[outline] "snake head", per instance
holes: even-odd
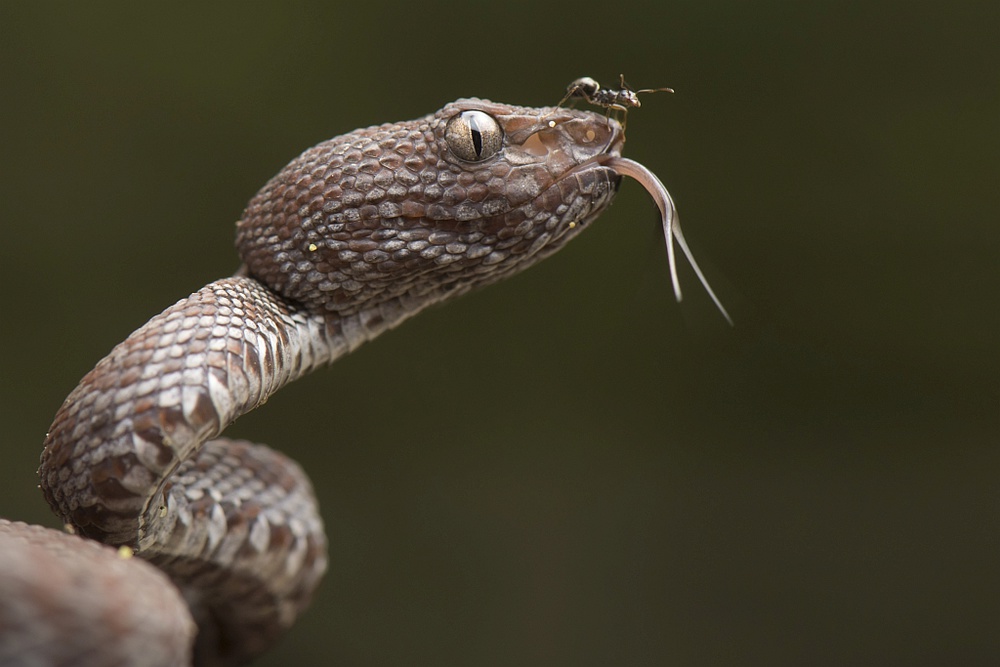
[[[285,296],[315,310],[347,315],[387,307],[408,315],[445,298],[499,280],[553,253],[610,205],[622,177],[603,163],[619,155],[624,140],[619,122],[596,113],[569,109],[517,107],[478,99],[460,99],[421,119],[360,129],[319,144],[290,163],[253,198],[238,224],[237,244],[249,274]]]

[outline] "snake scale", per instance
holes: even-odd
[[[602,113],[554,107],[532,108],[462,98],[421,119],[362,128],[319,144],[292,161],[251,200],[237,224],[237,246],[244,265],[236,275],[212,283],[161,312],[119,344],[84,377],[61,406],[46,438],[39,472],[43,494],[72,535],[0,520],[0,663],[68,665],[242,664],[267,649],[305,608],[326,567],[326,537],[308,478],[294,462],[262,445],[215,439],[225,427],[288,383],[332,361],[429,306],[505,278],[554,253],[596,219],[613,200],[624,174],[639,179],[661,207],[674,276],[672,237],[687,251],[666,190],[646,168],[620,156],[625,137],[620,122]],[[58,592],[100,598],[101,605],[80,612],[81,600],[55,601]],[[45,563],[42,578],[17,569],[26,558]],[[103,578],[91,576],[93,559]]]

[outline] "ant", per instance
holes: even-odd
[[[575,80],[567,87],[567,92],[556,106],[560,107],[570,99],[582,99],[595,106],[605,108],[609,115],[612,110],[622,112],[622,125],[624,129],[628,108],[637,108],[641,106],[638,95],[643,93],[662,92],[675,92],[670,88],[666,87],[653,89],[632,90],[625,81],[624,74],[620,74],[620,90],[602,88],[596,80],[590,77],[582,77]]]

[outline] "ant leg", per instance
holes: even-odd
[[[565,103],[575,96],[578,92],[582,90],[582,87],[572,85],[568,88],[567,92],[560,100],[554,108],[555,109],[561,108]],[[546,117],[552,113],[551,111]],[[585,93],[584,95],[585,99],[586,97]]]
[[[570,88],[560,101],[555,106],[555,108],[561,108],[574,94],[578,90],[575,88]]]
[[[616,112],[615,115],[615,120],[621,124],[623,137],[625,132],[627,122],[628,108],[620,104],[613,103],[606,106],[606,117],[610,117],[612,111]]]

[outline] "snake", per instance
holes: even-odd
[[[662,214],[674,291],[681,298],[673,249],[677,242],[725,316],[684,241],[670,196],[653,172],[621,155],[625,140],[621,122],[607,113],[558,107],[525,107],[463,98],[421,118],[358,129],[318,144],[290,162],[253,197],[236,224],[236,246],[243,264],[235,275],[213,282],[154,316],[102,359],[66,398],[46,435],[39,471],[40,488],[66,532],[0,520],[0,664],[147,665],[228,665],[245,663],[270,648],[306,608],[327,567],[327,540],[312,486],[299,464],[264,445],[218,438],[225,428],[286,384],[332,362],[430,306],[509,277],[560,250],[609,208],[625,175],[639,181],[654,198]],[[34,581],[25,559],[44,566]],[[56,603],[57,592],[75,599]],[[57,628],[39,634],[41,623]]]

